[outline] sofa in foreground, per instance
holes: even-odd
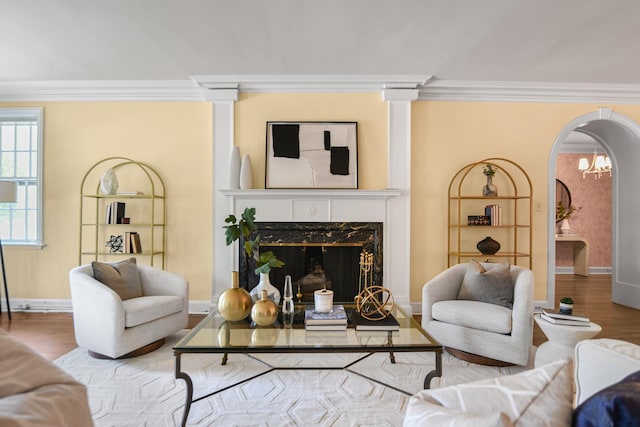
[[[553,362],[522,373],[431,390],[423,390],[410,398],[403,426],[497,427],[518,426],[567,426],[586,427],[638,425],[640,418],[640,346],[620,340],[604,339],[594,339],[581,341],[576,347],[574,359],[569,358]]]
[[[67,427],[89,427],[94,426],[89,406],[86,387],[57,367],[21,343],[15,340],[0,329],[0,427],[42,427],[46,426]]]

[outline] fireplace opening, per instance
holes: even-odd
[[[272,269],[269,275],[272,285],[283,291],[284,277],[291,274],[294,294],[302,292],[304,302],[313,302],[313,291],[325,288],[334,290],[334,302],[352,302],[359,291],[360,256],[363,251],[373,254],[374,264],[372,270],[373,284],[382,284],[382,223],[362,223],[358,222],[344,223],[330,223],[256,222],[257,230],[250,238],[255,239],[256,235],[260,235],[260,251],[271,251],[286,264],[281,268]],[[239,247],[240,285],[249,291],[258,284],[259,278],[254,272],[255,266],[254,260],[246,260],[242,250],[244,242],[241,237]]]

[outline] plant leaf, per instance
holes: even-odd
[[[234,225],[237,221],[235,215],[231,214],[225,218],[225,223],[234,223]]]
[[[255,208],[245,208],[245,209],[242,215],[242,219],[246,224],[250,232],[251,231],[255,231],[256,227],[254,223],[255,219],[255,212],[256,212]]]
[[[240,231],[237,225],[233,225],[231,226],[227,226],[226,229],[225,233],[226,239],[226,245],[230,245],[236,240],[240,237]]]
[[[253,247],[250,241],[245,241],[244,244],[244,249],[247,256],[251,257],[253,252]]]

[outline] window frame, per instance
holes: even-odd
[[[0,236],[2,240],[2,245],[6,247],[19,247],[40,249],[44,247],[43,213],[44,209],[43,204],[43,198],[44,189],[43,184],[44,180],[43,173],[43,159],[44,155],[43,148],[43,107],[0,107],[0,121],[24,118],[35,120],[37,127],[37,163],[36,168],[37,172],[36,183],[37,189],[36,206],[36,220],[37,232],[35,241],[18,240],[14,240]],[[16,181],[19,185],[23,180],[16,178],[2,178],[7,180]]]

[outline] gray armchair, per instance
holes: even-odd
[[[513,309],[491,303],[457,299],[459,290],[468,268],[468,264],[457,264],[439,274],[424,285],[422,293],[422,325],[424,329],[447,348],[454,349],[510,364],[527,365],[533,336],[533,298],[534,278],[531,270],[516,266],[511,266],[510,271],[514,286]],[[498,264],[480,263],[488,271]]]

